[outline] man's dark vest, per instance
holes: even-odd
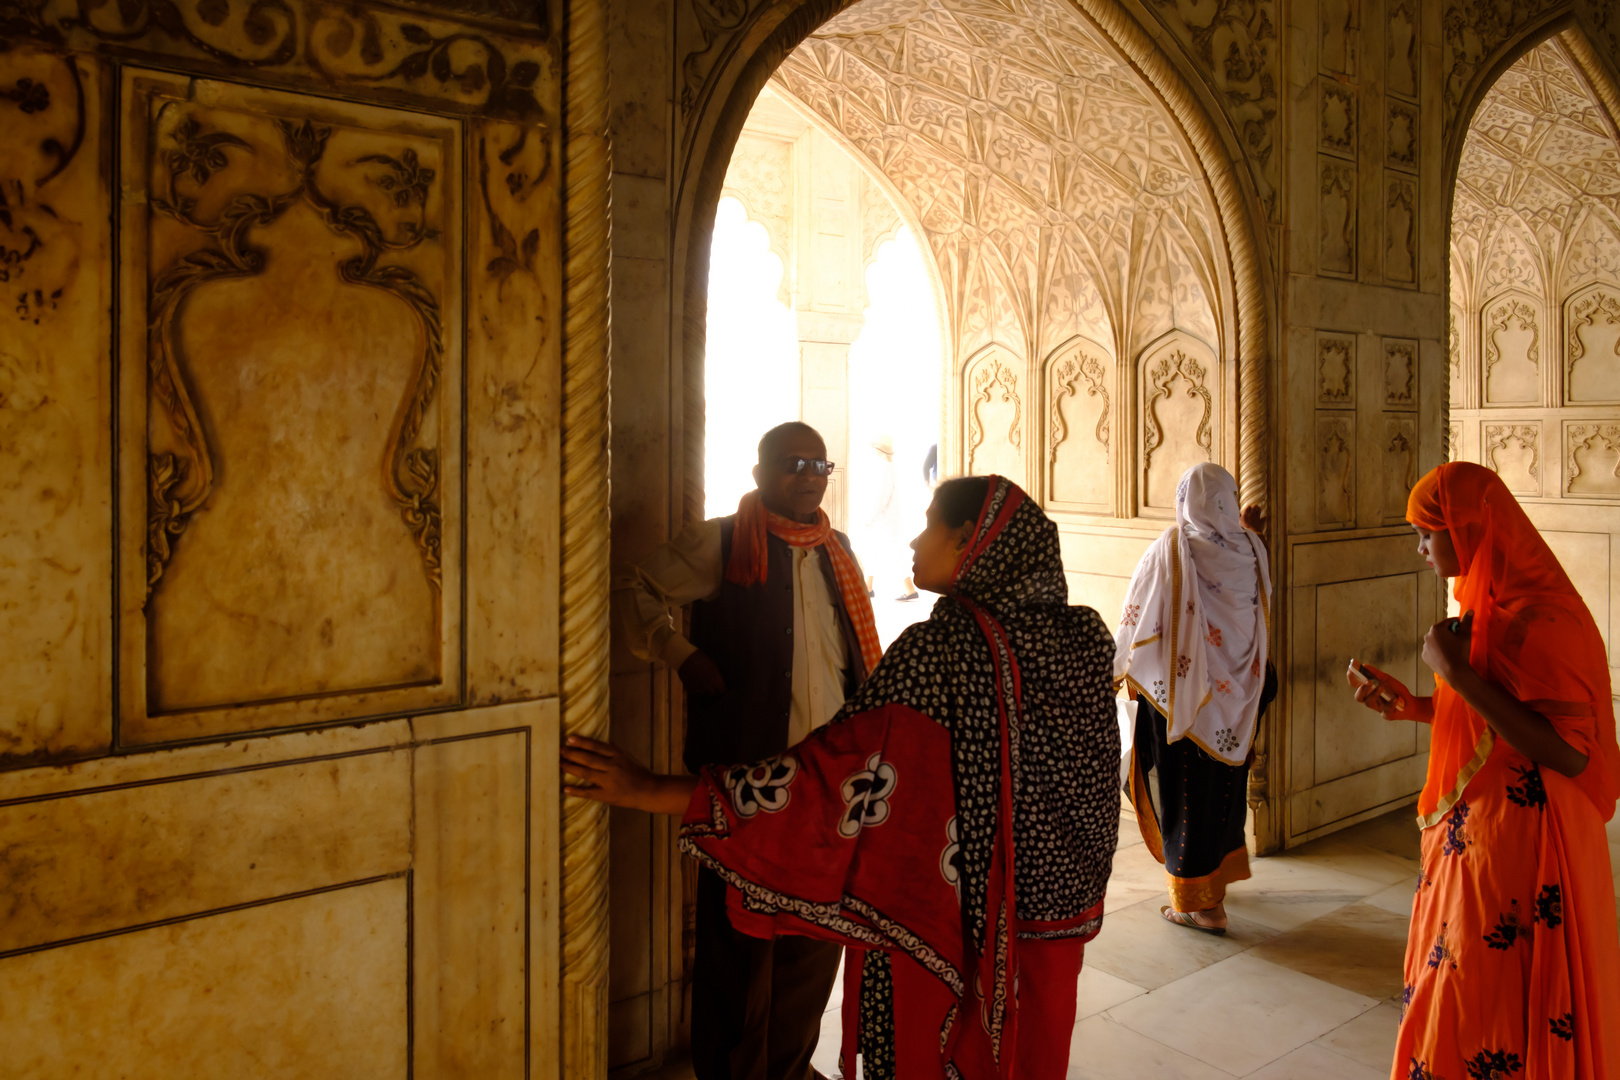
[[[745,587],[724,579],[715,598],[693,604],[690,641],[714,661],[725,681],[727,690],[717,697],[688,694],[685,764],[692,772],[705,765],[753,761],[782,752],[787,746],[792,695],[793,643],[793,603],[792,548],[783,539],[767,534],[767,578],[763,585]],[[818,560],[842,631],[846,656],[845,696],[865,680],[866,672],[854,627],[843,601],[829,557],[822,551]],[[736,518],[728,517],[721,523],[721,566],[729,566]],[[847,552],[851,543],[842,533],[833,534]],[[817,717],[817,724],[831,717]]]

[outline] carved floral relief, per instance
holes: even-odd
[[[1319,110],[1318,125],[1320,150],[1328,153],[1351,158],[1355,157],[1357,137],[1357,100],[1354,86],[1323,77],[1319,82]]]
[[[1418,171],[1418,159],[1420,116],[1417,106],[1390,96],[1386,101],[1385,136],[1386,164],[1391,168],[1414,173]]]
[[[1319,412],[1316,419],[1317,487],[1317,525],[1326,528],[1347,528],[1355,525],[1355,427],[1353,414]]]
[[[1566,338],[1565,393],[1569,403],[1620,403],[1620,281],[1613,285],[1595,285],[1571,299],[1566,307]]]
[[[1385,436],[1383,448],[1383,491],[1382,508],[1383,520],[1387,523],[1402,523],[1405,519],[1409,492],[1418,479],[1418,436],[1416,419],[1412,417],[1388,417],[1385,422]]]
[[[1332,276],[1354,277],[1356,272],[1357,188],[1355,164],[1324,156],[1319,158],[1318,221],[1319,243],[1319,271]]]
[[[1418,240],[1417,182],[1415,178],[1387,171],[1385,175],[1384,244],[1384,271],[1386,280],[1389,284],[1416,286],[1418,272]]]
[[[1316,347],[1317,385],[1317,401],[1320,406],[1354,408],[1355,396],[1356,341],[1353,336],[1327,333],[1318,333]]]
[[[1508,488],[1516,494],[1539,495],[1541,491],[1540,462],[1540,424],[1536,422],[1518,423],[1486,423],[1482,430],[1482,462],[1499,474]]]
[[[1173,509],[1176,485],[1187,468],[1199,462],[1217,460],[1216,443],[1220,389],[1208,351],[1186,336],[1176,334],[1145,353],[1141,361],[1141,428],[1140,467],[1143,506]]]
[[[1590,422],[1566,422],[1564,427],[1565,493],[1572,496],[1613,498],[1620,495],[1620,423]]]
[[[458,604],[446,590],[460,521],[461,133],[459,122],[219,83],[185,82],[128,70],[125,93],[144,123],[127,125],[125,175],[144,185],[145,215],[125,215],[126,244],[145,254],[146,311],[125,305],[126,362],[145,353],[145,432],[125,450],[126,470],[145,457],[144,618],[134,609],[146,651],[142,705],[129,720],[134,738],[164,737],[190,725],[265,724],[235,709],[298,708],[313,694],[334,710],[366,707],[351,694],[410,696],[424,703],[457,692],[443,681]],[[534,257],[533,239],[501,244],[502,219],[490,214],[496,254],[483,272],[496,293]],[[544,158],[510,153],[499,198],[478,183],[491,206],[517,205]],[[481,172],[514,146],[475,148]]]
[[[1525,297],[1509,294],[1488,304],[1482,315],[1481,334],[1484,345],[1483,379],[1485,404],[1520,404],[1540,401],[1540,355],[1541,341],[1537,305]]]
[[[124,0],[115,4],[94,0],[48,0],[23,7],[6,25],[6,34],[91,50],[126,48],[195,61],[227,75],[252,69],[258,78],[285,83],[306,82],[312,78],[346,90],[377,90],[444,108],[525,121],[541,120],[554,113],[556,101],[546,101],[557,56],[550,41],[549,6],[536,0],[454,0],[423,6],[448,8],[510,23],[503,31],[487,30],[430,10],[413,13],[388,7],[335,6],[319,0]]]
[[[1023,402],[1019,387],[1019,375],[1008,352],[995,345],[982,352],[965,373],[964,413],[967,423],[965,460],[968,474],[1001,474],[1024,483],[1023,428]]]
[[[1057,350],[1048,363],[1047,387],[1049,498],[1058,502],[1098,506],[1110,505],[1113,491],[1111,463],[1113,459],[1111,383],[1113,379],[1113,362],[1096,343],[1078,339]]]
[[[1384,403],[1387,409],[1415,409],[1417,402],[1418,343],[1414,340],[1385,338],[1383,342]]]

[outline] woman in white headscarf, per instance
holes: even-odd
[[[1168,921],[1215,934],[1226,932],[1224,897],[1228,884],[1250,877],[1245,831],[1248,760],[1256,725],[1277,687],[1268,659],[1268,629],[1271,586],[1266,548],[1258,535],[1244,526],[1258,521],[1255,510],[1240,515],[1237,483],[1228,471],[1210,462],[1189,469],[1178,485],[1176,525],[1157,538],[1139,563],[1129,587],[1116,636],[1115,678],[1124,682],[1139,701],[1130,767],[1130,795],[1146,845],[1167,870],[1171,904],[1160,911]],[[1148,783],[1150,769],[1157,772],[1157,800]]]

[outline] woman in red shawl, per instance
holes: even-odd
[[[1423,644],[1423,658],[1436,674],[1436,694],[1422,699],[1382,671],[1356,698],[1391,719],[1432,724],[1428,774],[1418,805],[1423,853],[1406,954],[1402,1017],[1392,1080],[1611,1080],[1620,1075],[1620,943],[1604,822],[1614,814],[1620,770],[1606,651],[1593,618],[1548,546],[1495,473],[1473,463],[1449,463],[1426,475],[1411,492],[1407,517],[1419,534],[1419,550],[1441,577],[1452,577],[1463,618],[1435,624]],[[1380,708],[1379,693],[1397,700]]]
[[[585,780],[567,793],[654,811],[684,814],[681,846],[729,882],[728,910],[737,929],[759,936],[802,934],[847,945],[843,1062],[850,1077],[859,1052],[864,1080],[1016,1077],[1061,1080],[1066,1071],[1083,945],[1098,933],[1118,827],[1118,733],[1111,681],[1113,638],[1095,610],[1068,606],[1056,527],[1023,491],[1006,479],[970,477],[942,483],[928,512],[928,527],[913,543],[916,586],[944,594],[927,621],[906,629],[834,721],[776,758],[681,777],[653,777],[606,744],[570,739],[564,768]]]

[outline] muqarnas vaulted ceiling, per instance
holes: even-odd
[[[958,359],[994,340],[1035,363],[1076,334],[1090,338],[1117,357],[1131,357],[1173,329],[1185,330],[1222,354],[1226,258],[1208,185],[1170,114],[1100,32],[1071,6],[1045,0],[866,0],[833,19],[800,45],[773,76],[777,85],[799,100],[894,184],[921,224],[942,276]]]

